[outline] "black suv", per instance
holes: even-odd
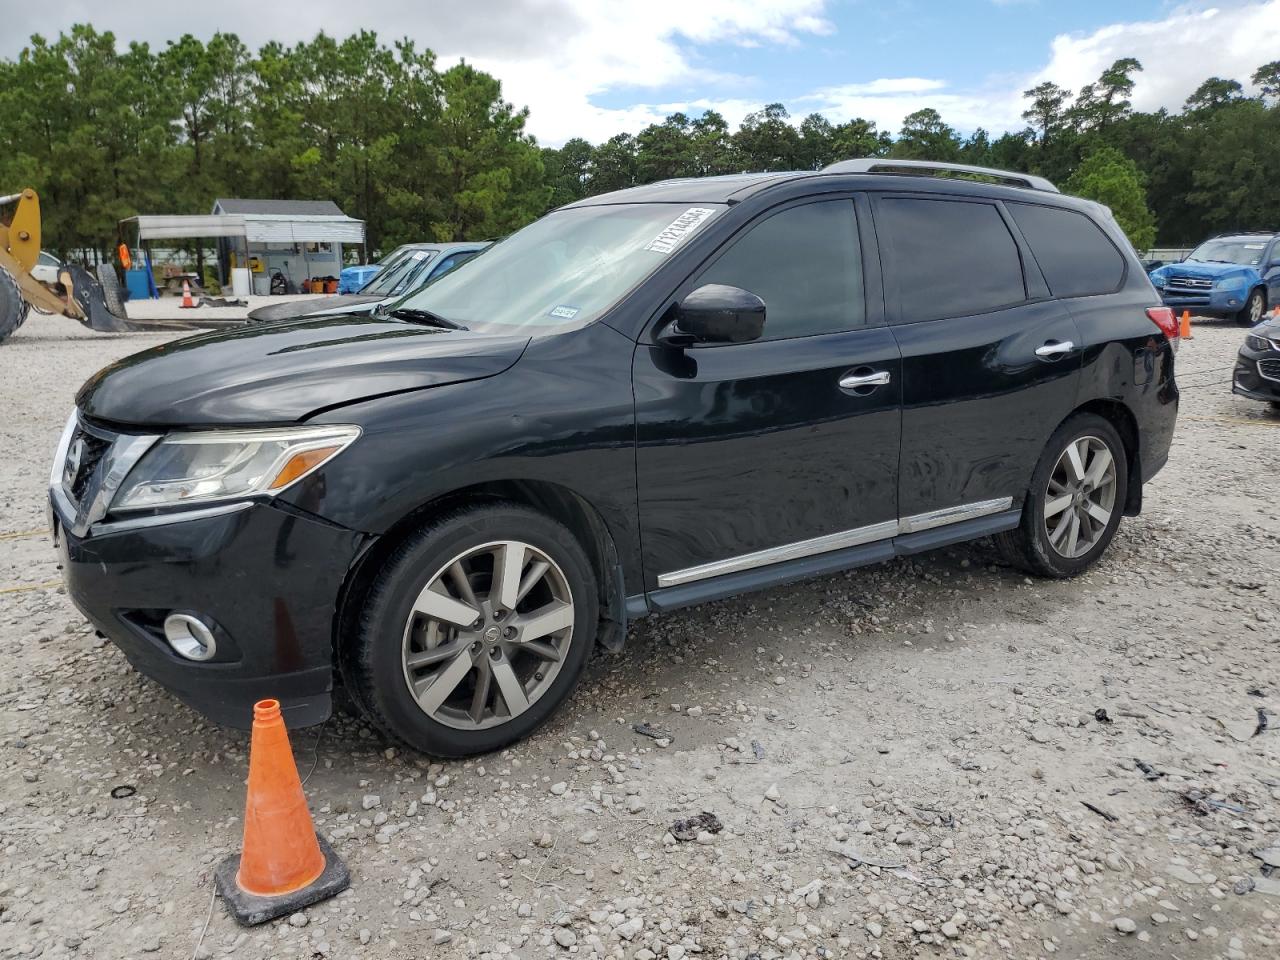
[[[437,756],[491,751],[531,732],[569,695],[596,643],[617,649],[632,618],[993,534],[1010,559],[1040,576],[1071,577],[1095,562],[1167,457],[1176,416],[1175,324],[1107,210],[1026,175],[895,161],[844,161],[817,173],[777,173],[670,181],[587,199],[557,210],[480,254],[469,265],[373,315],[310,318],[191,337],[111,364],[83,386],[58,450],[49,494],[70,597],[137,667],[216,720],[245,727],[256,698],[278,697],[293,725],[327,717],[336,678],[368,719],[390,735]]]

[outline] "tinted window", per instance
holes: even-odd
[[[876,209],[877,234],[890,255],[887,259],[891,290],[896,286],[901,323],[983,313],[1026,300],[1020,257],[1015,242],[994,204],[957,201],[893,198],[881,200]]]
[[[1006,205],[1030,247],[1053,295],[1057,297],[1071,297],[1114,292],[1119,286],[1124,274],[1124,258],[1099,227],[1085,215],[1074,211],[1031,204],[1013,202]]]
[[[433,274],[433,280],[447,273],[474,257],[480,251],[469,251],[451,255],[438,264]]]
[[[715,283],[741,287],[759,296],[767,304],[763,339],[781,339],[848,330],[866,322],[860,253],[852,200],[832,200],[801,205],[780,212],[753,226],[698,278],[697,285]]]

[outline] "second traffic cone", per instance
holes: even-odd
[[[1185,340],[1193,339],[1191,324],[1191,316],[1188,310],[1184,310],[1181,315],[1180,326],[1180,339]]]
[[[349,885],[349,871],[331,847],[314,829],[277,700],[262,700],[254,708],[242,852],[223,861],[214,873],[217,886],[235,919],[243,925],[252,926],[297,910],[337,894]]]
[[[182,301],[180,305],[181,308],[195,308],[196,304],[194,302],[191,291],[189,281],[183,280],[183,294]]]

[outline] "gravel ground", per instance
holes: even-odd
[[[1202,323],[1179,355],[1184,409],[1169,465],[1148,488],[1144,515],[1126,521],[1103,563],[1072,583],[1034,581],[998,565],[988,545],[975,544],[638,622],[622,655],[596,657],[570,706],[531,740],[496,756],[442,764],[386,747],[358,720],[341,716],[292,737],[316,822],[352,868],[349,892],[287,919],[245,932],[211,898],[211,869],[239,845],[247,736],[213,727],[131,670],[113,646],[95,638],[59,588],[53,552],[41,532],[48,461],[75,389],[96,367],[164,337],[93,335],[62,319],[36,317],[1,349],[0,543],[0,957],[607,957],[673,960],[697,957],[1277,957],[1280,931],[1280,867],[1280,694],[1276,503],[1280,415],[1229,394],[1229,368],[1243,332],[1231,325]],[[724,826],[676,841],[674,821],[711,811]],[[640,721],[661,729],[670,741],[635,734]],[[136,787],[132,797],[111,799],[116,785]],[[1272,727],[1253,735],[1265,710]]]

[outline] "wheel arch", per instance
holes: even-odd
[[[1055,430],[1072,417],[1082,414],[1094,414],[1110,422],[1120,436],[1125,448],[1127,473],[1129,480],[1123,511],[1124,516],[1136,516],[1141,512],[1143,483],[1141,474],[1140,435],[1136,417],[1127,405],[1121,401],[1110,398],[1095,398],[1079,405],[1053,429]]]
[[[341,662],[340,651],[345,638],[350,636],[359,612],[360,604],[381,564],[411,532],[432,517],[444,511],[470,504],[509,502],[531,507],[564,524],[581,544],[590,561],[598,582],[600,619],[596,642],[612,651],[620,649],[624,642],[626,629],[625,591],[616,542],[603,516],[585,497],[560,484],[544,480],[508,479],[476,483],[435,497],[412,510],[369,544],[348,573],[342,587],[334,620],[333,645],[336,664]]]

